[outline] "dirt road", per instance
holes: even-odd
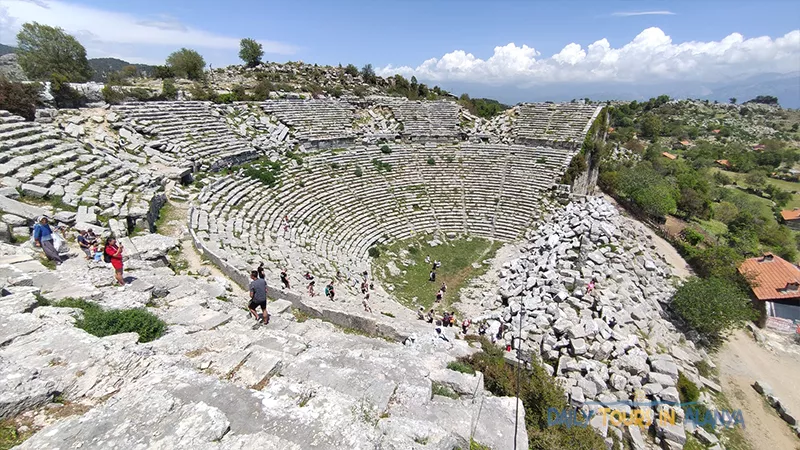
[[[723,391],[734,409],[742,409],[745,422],[744,435],[755,450],[800,449],[800,440],[793,435],[789,427],[751,386],[757,380],[762,380],[771,386],[775,394],[793,411],[800,411],[800,355],[783,352],[772,352],[758,345],[747,332],[740,330],[731,336],[716,357]]]

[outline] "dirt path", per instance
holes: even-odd
[[[739,330],[731,336],[717,356],[717,362],[722,388],[733,408],[742,410],[746,426],[742,432],[754,449],[800,449],[800,440],[793,435],[789,427],[751,386],[757,380],[762,380],[770,385],[781,401],[788,405],[791,411],[800,411],[800,356],[795,354],[771,352],[757,344],[746,331]]]

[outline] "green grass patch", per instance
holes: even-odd
[[[729,231],[726,224],[717,220],[712,219],[710,220],[697,220],[697,223],[707,232],[717,237],[720,237],[724,235]]]
[[[182,253],[180,248],[174,248],[168,252],[167,257],[169,267],[177,274],[189,269],[189,263]]]
[[[421,305],[427,309],[433,306],[436,294],[443,281],[449,286],[441,306],[445,306],[458,299],[459,292],[472,279],[485,273],[488,267],[482,265],[476,269],[472,264],[494,256],[501,244],[478,238],[464,239],[449,241],[432,248],[426,243],[433,238],[429,236],[423,238],[395,242],[381,249],[378,256],[374,257],[373,274],[385,285],[394,285],[394,296],[407,306],[414,309]],[[427,255],[431,261],[439,260],[443,264],[437,271],[436,283],[428,281],[432,264],[424,262]],[[402,272],[393,276],[388,268],[392,263]],[[416,248],[414,252],[409,251],[410,246]],[[405,270],[406,274],[401,273]]]
[[[477,442],[473,439],[471,439],[470,442],[470,450],[492,450],[491,447],[481,444]]]
[[[432,382],[432,394],[447,397],[453,399],[458,399],[459,395],[454,391],[448,387],[444,385],[437,382]]]
[[[82,299],[66,298],[57,302],[50,302],[40,297],[38,301],[40,306],[51,305],[49,306],[77,308],[83,310],[83,317],[76,322],[76,326],[95,336],[101,337],[131,332],[139,333],[139,343],[150,342],[162,336],[166,330],[167,324],[153,314],[144,309],[104,310],[97,304]]]
[[[798,192],[798,193],[793,194],[792,198],[786,206],[787,209],[798,207],[800,207],[800,182],[793,182],[771,178],[767,178],[768,184],[774,185],[774,186],[791,193]],[[712,168],[712,173],[721,172],[736,181],[739,186],[746,186],[745,178],[748,174],[729,171],[724,171],[718,168]]]
[[[387,312],[381,311],[381,314],[388,317],[395,318],[395,315],[390,312]]]
[[[33,430],[23,433],[19,432],[17,427],[12,420],[5,420],[0,423],[0,450],[5,450],[10,449],[21,444],[33,434]]]
[[[452,361],[447,364],[448,369],[462,373],[470,374],[475,375],[475,369],[468,364],[462,361],[456,361]]]
[[[731,450],[753,450],[753,447],[745,437],[741,427],[723,427],[721,430],[721,438],[720,440],[726,449]],[[717,409],[731,411],[734,409],[725,394],[721,392],[717,392],[712,394],[713,401]]]
[[[304,322],[310,318],[310,316],[306,313],[301,310],[293,307],[291,311],[297,322],[300,323]]]

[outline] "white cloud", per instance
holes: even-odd
[[[33,21],[62,28],[74,35],[84,44],[90,57],[105,56],[122,53],[133,62],[161,62],[170,51],[180,47],[186,47],[216,51],[238,51],[241,36],[227,36],[189,26],[171,17],[162,15],[140,16],[103,10],[78,4],[52,0],[2,0],[3,9],[0,13],[0,42],[14,45],[16,34],[23,23]],[[267,40],[259,40],[267,54],[294,54],[297,48],[285,43]]]
[[[607,39],[601,39],[584,47],[577,43],[570,43],[559,52],[549,57],[540,58],[540,53],[532,47],[512,43],[494,48],[493,55],[485,60],[463,50],[456,50],[437,58],[431,58],[414,68],[408,66],[379,68],[376,73],[385,76],[399,74],[436,82],[449,81],[525,87],[553,83],[619,82],[648,83],[667,81],[697,81],[701,82],[724,81],[762,73],[785,73],[800,71],[800,30],[795,30],[774,39],[766,36],[746,39],[740,33],[733,33],[719,41],[674,43],[661,29],[653,27],[644,30],[630,42],[618,48],[613,48]]]
[[[652,11],[630,12],[615,12],[611,14],[612,16],[621,17],[641,16],[650,15],[676,15],[676,13],[670,11],[662,10],[657,11]]]

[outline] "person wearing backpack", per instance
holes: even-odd
[[[115,277],[120,286],[125,286],[125,282],[123,276],[123,257],[122,255],[124,247],[122,244],[118,244],[116,238],[111,236],[106,239],[104,249],[104,253],[103,257],[105,262],[111,263],[115,271]]]

